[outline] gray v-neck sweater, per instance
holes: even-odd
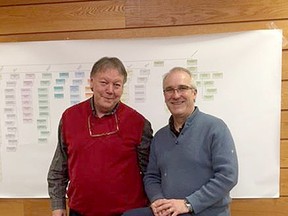
[[[225,123],[220,119],[210,115],[203,113],[197,107],[189,117],[186,122],[178,137],[173,133],[168,125],[159,130],[155,135],[151,145],[150,159],[144,180],[146,192],[151,202],[161,198],[173,199],[186,198],[191,204],[196,215],[215,216],[219,215],[223,216],[230,215],[229,210],[229,204],[231,200],[229,194],[230,190],[236,185],[238,178],[238,164],[235,146],[231,133]]]

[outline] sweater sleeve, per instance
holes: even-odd
[[[194,212],[198,213],[208,208],[224,198],[225,197],[231,199],[228,195],[231,189],[237,184],[238,178],[238,164],[235,146],[232,136],[227,126],[223,123],[214,128],[215,132],[213,134],[211,147],[212,163],[212,168],[214,172],[214,176],[205,184],[192,194],[186,198],[192,205]]]
[[[60,122],[58,129],[58,142],[55,153],[50,166],[48,173],[47,182],[48,180],[48,192],[51,199],[51,202],[52,210],[61,209],[66,209],[66,188],[68,184],[69,179],[68,174],[67,151],[67,147],[64,143],[62,133],[62,122]]]
[[[147,169],[147,165],[149,160],[150,147],[151,141],[153,137],[153,131],[151,125],[151,123],[147,120],[145,119],[142,136],[140,145],[137,148],[137,152],[138,160],[141,172],[144,174],[145,173]]]
[[[155,140],[153,139],[152,141],[150,154],[149,159],[149,163],[147,169],[147,171],[144,177],[144,184],[146,193],[151,203],[158,199],[164,198],[161,187],[161,174],[159,168],[158,170],[157,162],[156,151]]]

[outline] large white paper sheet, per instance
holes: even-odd
[[[178,37],[134,39],[58,41],[15,43],[0,43],[0,143],[1,147],[0,162],[0,197],[47,197],[47,173],[57,142],[57,127],[62,112],[68,107],[91,96],[88,80],[91,67],[101,56],[117,56],[123,61],[128,71],[129,77],[122,100],[136,109],[152,122],[154,132],[165,125],[170,115],[165,106],[162,91],[162,75],[175,66],[187,67],[193,74],[197,82],[198,94],[196,103],[200,110],[222,118],[230,128],[236,143],[239,160],[239,182],[232,192],[232,196],[236,198],[279,197],[280,145],[281,81],[282,32],[278,30],[259,30],[246,32]]]

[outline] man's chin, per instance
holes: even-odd
[[[174,115],[175,112],[175,114],[179,114],[183,113],[183,108],[179,106],[172,106],[174,107],[170,107],[169,110],[171,113],[172,114]]]

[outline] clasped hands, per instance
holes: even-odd
[[[188,213],[189,211],[185,204],[185,201],[182,199],[157,199],[159,200],[155,200],[150,206],[155,216],[176,216],[184,213]]]

